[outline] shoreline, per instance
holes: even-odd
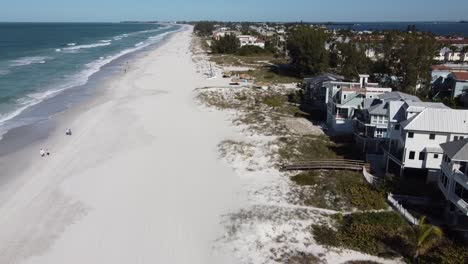
[[[27,97],[31,94],[37,94],[39,99],[23,106],[16,106],[4,113],[6,119],[0,122],[0,145],[2,139],[9,131],[26,126],[30,126],[43,120],[51,118],[55,115],[65,111],[73,104],[84,100],[79,97],[91,97],[89,94],[93,93],[103,83],[103,79],[107,79],[113,75],[119,74],[128,60],[133,60],[138,57],[140,53],[144,53],[158,46],[166,40],[172,34],[180,30],[180,26],[171,28],[165,24],[160,24],[162,28],[156,29],[163,32],[159,35],[147,38],[150,39],[157,39],[158,41],[151,43],[139,43],[134,46],[128,47],[110,55],[82,64],[89,67],[80,67],[80,69],[69,76],[75,76],[62,81],[49,84],[47,89],[38,91],[34,91],[24,96]],[[0,155],[4,154],[0,147]],[[129,34],[138,33],[142,31],[137,31]],[[164,31],[167,29],[172,29],[169,31]]]
[[[2,166],[8,164],[23,173],[16,174],[14,180],[2,183],[0,191],[0,222],[7,231],[0,239],[0,260],[7,263],[80,263],[97,261],[105,263],[236,263],[230,256],[211,251],[212,244],[224,231],[220,223],[220,216],[232,211],[242,201],[239,181],[233,171],[218,158],[217,144],[228,135],[236,134],[224,114],[200,111],[193,100],[193,89],[208,82],[195,69],[190,53],[191,27],[185,26],[183,31],[174,34],[164,43],[133,60],[127,73],[110,79],[107,85],[87,103],[77,105],[55,117],[55,123],[47,137],[37,139],[36,143],[15,153],[0,157]],[[40,145],[50,149],[52,156],[43,158],[38,156]],[[73,137],[63,136],[66,127],[72,128]],[[12,162],[16,159],[24,161],[31,157],[29,162]],[[179,254],[177,248],[183,249],[184,254]]]
[[[14,161],[15,167],[22,168],[30,162],[20,157],[28,156],[28,153],[36,153],[40,148],[40,142],[47,139],[57,127],[62,127],[62,130],[67,127],[63,125],[68,120],[72,120],[85,108],[102,98],[113,79],[120,78],[126,62],[132,64],[161,46],[170,40],[172,36],[181,30],[181,27],[164,36],[161,41],[150,45],[138,50],[123,55],[102,66],[98,71],[89,76],[85,84],[76,86],[65,90],[52,97],[48,98],[43,101],[24,110],[24,111],[7,122],[14,122],[18,119],[26,119],[37,118],[30,123],[11,128],[5,133],[0,136],[0,166],[4,172],[0,178],[0,187],[11,179],[3,176],[18,173],[17,169],[12,171],[9,165]],[[24,165],[18,166],[18,161]],[[39,118],[34,116],[42,116]]]

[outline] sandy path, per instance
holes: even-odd
[[[212,253],[212,241],[221,235],[224,229],[219,225],[220,215],[235,210],[240,202],[240,183],[233,171],[218,159],[217,144],[234,132],[230,123],[222,113],[201,111],[194,103],[192,90],[196,87],[208,85],[201,75],[196,73],[189,49],[191,33],[190,29],[176,34],[167,43],[130,65],[130,70],[121,77],[116,77],[100,98],[91,103],[66,123],[73,128],[74,135],[69,138],[64,138],[62,126],[48,140],[47,145],[53,149],[53,155],[46,160],[38,158],[32,162],[31,168],[25,169],[23,180],[0,206],[0,263],[227,263],[234,262],[227,256]]]

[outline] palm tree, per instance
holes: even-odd
[[[430,224],[426,223],[426,217],[424,216],[419,220],[419,224],[412,229],[413,247],[413,254],[414,260],[420,256],[425,254],[435,246],[442,239],[443,233],[440,228]]]

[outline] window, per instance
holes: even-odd
[[[454,141],[458,141],[459,139],[458,135],[457,137],[456,135],[454,138]]]
[[[409,159],[414,160],[415,156],[415,152],[414,151],[410,151],[409,154]]]
[[[346,99],[347,95],[345,93],[343,96],[344,101]]]
[[[412,132],[408,132],[408,138],[414,138],[414,133]]]
[[[429,137],[430,140],[434,140],[436,136],[435,134],[430,134]]]
[[[443,181],[442,182],[445,188],[447,188],[448,182],[448,178],[444,173],[443,175]]]
[[[455,188],[455,193],[459,198],[463,198],[463,187],[458,183],[456,183]]]
[[[395,130],[400,130],[400,124],[396,124],[395,126]]]
[[[434,159],[438,159],[439,157],[439,155],[438,154],[434,154]]]
[[[420,152],[419,155],[419,160],[424,161],[425,159],[426,153],[424,152]]]

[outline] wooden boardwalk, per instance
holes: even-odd
[[[364,161],[356,160],[334,159],[332,160],[320,160],[299,162],[287,164],[284,164],[279,168],[283,171],[308,170],[345,170],[362,171],[364,167],[369,167]]]

